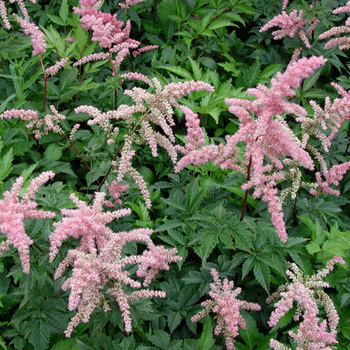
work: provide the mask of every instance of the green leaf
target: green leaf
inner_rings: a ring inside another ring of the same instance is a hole
[[[170,333],[174,333],[173,332],[178,326],[181,322],[182,318],[180,311],[171,311],[168,315],[167,319],[169,328],[170,329]]]
[[[186,193],[186,200],[187,206],[189,213],[194,213],[198,209],[204,198],[205,192],[205,190],[200,188],[198,184],[198,178],[195,179],[197,180],[195,180],[188,185]]]
[[[305,92],[309,90],[316,82],[319,78],[321,74],[322,70],[323,69],[319,69],[318,71],[303,81],[303,91]]]
[[[69,14],[69,10],[67,0],[62,0],[61,5],[59,10],[59,14],[61,18],[64,21],[62,22],[66,22],[67,18]]]
[[[213,337],[213,328],[211,324],[211,320],[209,316],[207,314],[206,319],[206,321],[203,328],[203,331],[198,342],[199,348],[199,350],[211,350],[213,346],[215,343],[215,341]]]
[[[82,27],[80,23],[78,23],[76,28],[75,37],[79,51],[82,53],[83,52],[88,40],[88,35],[84,29]]]
[[[238,186],[226,186],[219,184],[220,187],[225,189],[243,198],[245,197],[245,191]],[[256,199],[255,201],[251,195],[248,195],[247,200],[247,202],[255,208],[257,206],[258,202]]]
[[[199,65],[196,61],[192,60],[189,56],[189,59],[192,69],[195,80],[201,80],[202,78],[203,73]]]
[[[270,270],[267,264],[260,260],[260,259],[256,259],[253,269],[253,270],[255,277],[259,283],[265,290],[268,294],[269,292],[270,278]]]
[[[17,96],[15,95],[17,94],[12,94],[8,97],[1,103],[0,108],[0,113],[4,113],[3,112],[6,108],[8,103]]]
[[[193,80],[193,77],[191,73],[185,69],[179,66],[161,66],[158,68],[163,69],[164,69],[180,76],[188,80]]]
[[[81,349],[76,345],[76,340],[73,338],[69,339],[62,340],[54,344],[50,349],[51,350],[77,350]]]
[[[12,162],[14,158],[13,151],[12,147],[2,158],[0,161],[0,183],[9,175],[12,169]]]
[[[46,149],[44,154],[44,158],[48,160],[54,161],[58,161],[62,156],[63,152],[61,147],[54,143],[51,143]]]
[[[154,334],[147,334],[147,337],[150,342],[154,345],[163,350],[167,350],[169,346],[170,340],[170,335],[162,330],[156,329],[154,330]]]
[[[47,14],[48,17],[52,22],[61,26],[64,26],[65,24],[63,20],[62,22],[62,19],[58,16],[50,14]]]
[[[155,229],[154,228],[154,232],[161,232],[170,230],[176,228],[180,227],[184,224],[183,223],[182,221],[172,220],[168,220],[170,221],[167,221],[163,224],[159,226]]]
[[[224,27],[233,26],[237,26],[237,25],[228,20],[218,18],[208,25],[207,29],[212,30],[218,29]]]
[[[205,230],[198,231],[200,235],[201,234],[200,238],[201,242],[199,246],[195,247],[194,248],[195,252],[200,256],[202,260],[202,264],[204,264],[209,256],[210,254],[219,242],[218,235],[217,235],[210,231],[209,232]]]
[[[39,317],[40,318],[35,318],[28,324],[28,328],[30,333],[28,338],[29,342],[33,345],[35,350],[46,350],[48,346],[50,338],[50,327],[48,322],[44,319]]]
[[[251,255],[250,254],[244,262],[242,266],[242,279],[244,279],[248,273],[249,273],[253,266],[254,265],[255,257]]]
[[[306,245],[306,248],[309,254],[313,255],[314,254],[321,251],[321,247],[314,241],[311,242]]]

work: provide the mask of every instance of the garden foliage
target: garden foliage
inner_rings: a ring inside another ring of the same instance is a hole
[[[52,2],[37,0],[0,0],[0,236],[0,347],[5,350],[86,349],[144,350],[149,349],[327,350],[348,348],[350,341],[350,180],[350,85],[348,51],[350,47],[350,3],[332,0],[295,1],[221,0],[127,0],[118,4],[109,0],[63,0]]]

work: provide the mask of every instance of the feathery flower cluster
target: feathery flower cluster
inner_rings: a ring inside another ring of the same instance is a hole
[[[141,42],[130,38],[131,24],[129,20],[125,23],[117,20],[116,14],[113,15],[97,10],[102,4],[102,0],[79,0],[80,8],[73,8],[76,13],[82,16],[80,20],[84,29],[93,31],[91,41],[97,41],[102,48],[108,48],[108,53],[94,53],[80,59],[74,65],[80,65],[91,61],[109,59],[113,72],[113,76],[116,76],[120,65],[126,56],[130,53],[130,49],[137,49],[141,43]],[[133,52],[133,55],[136,56],[141,53],[159,47],[156,45],[149,45]],[[120,3],[119,6],[126,9],[142,1],[143,0],[127,0],[126,4]],[[114,53],[117,53],[116,57],[112,58]]]
[[[82,16],[80,20],[84,29],[87,30],[92,30],[92,41],[97,41],[102,48],[110,48],[123,42],[135,43],[133,42],[137,42],[129,38],[130,30],[130,22],[127,22],[123,29],[124,22],[117,20],[116,14],[112,15],[98,10],[102,3],[101,1],[91,0],[79,0],[80,8],[73,7],[74,12]]]
[[[147,45],[149,46],[145,46],[134,51],[133,52],[133,56],[135,57],[142,53],[146,52],[153,49],[156,49],[160,46],[156,45]]]
[[[38,120],[38,115],[37,111],[31,110],[18,109],[14,109],[12,110],[7,110],[0,114],[0,118],[3,119],[3,118],[7,119],[18,118],[23,120],[24,121]]]
[[[128,9],[128,8],[137,4],[143,1],[144,0],[126,0],[125,4],[123,3],[118,3],[119,6],[124,9]]]
[[[11,26],[9,22],[7,11],[6,4],[4,0],[0,0],[0,16],[2,19],[4,23],[5,28],[8,30],[12,29],[11,28]],[[24,4],[23,0],[10,0],[10,3],[12,3],[16,2],[18,5],[26,21],[29,21],[29,17],[28,12]],[[29,0],[34,4],[35,4],[36,0]]]
[[[2,19],[4,23],[4,27],[8,30],[12,29],[11,28],[11,27],[8,17],[6,5],[4,1],[5,0],[0,0],[0,16]]]
[[[46,51],[46,43],[44,39],[44,35],[42,31],[34,24],[29,22],[29,20],[21,18],[16,15],[14,16],[17,22],[19,22],[19,23],[25,34],[30,36],[32,42],[33,50],[32,54],[35,55],[39,53],[45,53]]]
[[[281,299],[274,305],[275,309],[272,313],[268,323],[270,327],[275,326],[283,315],[288,311],[293,308],[293,302],[297,302],[297,310],[293,320],[298,321],[302,316],[303,320],[299,325],[297,332],[290,331],[289,335],[296,343],[298,349],[313,350],[328,350],[332,348],[328,346],[337,343],[336,336],[337,333],[336,328],[339,321],[339,317],[332,301],[328,295],[322,290],[330,285],[322,280],[333,270],[335,263],[345,264],[345,261],[339,256],[335,256],[328,261],[325,268],[319,271],[313,276],[305,276],[298,266],[293,263],[289,264],[289,268],[287,274],[292,282],[279,287],[277,292],[267,299],[268,304],[279,298]],[[283,349],[290,350],[290,349],[274,339],[270,341],[270,346],[275,350]],[[320,322],[318,315],[319,311],[318,304],[323,306],[327,318]]]
[[[303,10],[294,10],[287,14],[284,10],[286,5],[284,1],[283,7],[283,11],[268,22],[260,29],[260,33],[274,27],[278,27],[282,29],[272,32],[274,40],[282,39],[288,36],[292,38],[296,36],[304,43],[307,48],[312,48],[308,37],[314,30],[319,21],[315,17],[309,26],[306,30],[302,30],[305,26],[305,25],[309,24],[309,20],[302,18],[303,14]],[[301,47],[295,49],[292,57],[291,62],[294,62],[300,54],[303,48]]]
[[[61,222],[54,224],[55,230],[51,236],[50,261],[54,259],[63,241],[70,236],[77,238],[81,237],[80,245],[75,249],[69,250],[66,257],[60,264],[55,273],[55,279],[60,278],[68,266],[73,266],[72,275],[62,285],[63,290],[70,290],[68,309],[72,311],[77,308],[77,313],[71,320],[65,333],[68,338],[79,323],[88,321],[95,308],[102,307],[106,311],[110,310],[110,303],[116,302],[121,312],[126,332],[131,332],[130,303],[139,298],[165,297],[165,292],[143,289],[138,289],[142,287],[141,282],[131,277],[130,273],[124,269],[129,265],[137,265],[136,277],[144,278],[143,286],[148,286],[154,278],[160,269],[169,269],[168,263],[179,261],[183,258],[176,256],[176,249],[167,250],[163,247],[156,247],[150,237],[152,230],[148,229],[137,229],[127,232],[114,232],[106,225],[114,220],[130,214],[130,209],[123,209],[110,212],[102,212],[104,203],[105,193],[96,192],[94,201],[91,208],[72,194],[71,199],[78,209],[65,209],[61,210],[63,218]],[[135,255],[125,256],[122,252],[124,245],[131,241],[142,242],[146,244],[147,248],[142,255]],[[136,290],[129,294],[125,293],[125,285]]]
[[[304,43],[307,48],[311,48],[311,44],[308,38],[309,35],[314,32],[316,26],[320,21],[314,17],[308,28],[301,30],[309,23],[309,19],[303,19],[303,10],[293,10],[288,14],[285,10],[288,4],[288,0],[283,0],[282,12],[266,23],[259,31],[262,32],[267,30],[273,27],[277,27],[282,28],[273,32],[274,40],[282,39],[288,36],[292,38],[296,36]],[[294,52],[290,62],[294,62],[302,52],[302,47],[299,47],[294,50]],[[309,6],[312,8],[313,4]]]
[[[189,164],[199,165],[211,160],[223,169],[229,168],[247,175],[247,183],[241,187],[245,190],[254,188],[253,198],[262,197],[262,200],[269,203],[268,209],[272,216],[272,221],[281,240],[286,243],[287,235],[283,218],[282,205],[277,194],[276,182],[285,177],[284,172],[285,163],[280,159],[290,159],[304,167],[310,170],[314,170],[314,163],[309,153],[304,148],[282,117],[283,113],[293,114],[302,117],[307,116],[307,111],[302,107],[294,103],[289,102],[286,98],[291,98],[295,96],[294,88],[300,87],[301,81],[309,76],[327,61],[322,57],[313,56],[309,58],[303,58],[289,64],[284,74],[278,73],[271,81],[271,87],[260,84],[255,88],[246,90],[248,94],[254,96],[256,100],[228,99],[224,101],[230,105],[229,111],[238,117],[240,122],[239,129],[235,134],[226,136],[226,144],[212,145],[203,145],[203,138],[193,121],[188,132],[189,143],[185,148],[179,149],[185,155],[177,164],[175,168],[176,173]],[[245,160],[238,156],[239,152],[237,144],[243,141],[246,145]],[[196,130],[198,141],[194,140],[191,134]],[[196,118],[187,112],[187,118]]]
[[[341,26],[337,26],[330,29],[319,35],[319,39],[326,39],[336,35],[341,35],[350,33],[350,18],[348,17],[345,23],[345,25]],[[339,49],[341,50],[348,49],[350,48],[350,37],[343,36],[339,36],[341,37],[330,39],[325,45],[324,49],[329,49],[337,45],[339,45]],[[350,1],[348,1],[346,5],[347,6],[342,6],[336,9],[331,13],[336,14],[350,12]]]
[[[52,76],[56,75],[59,70],[64,67],[67,62],[68,62],[69,58],[62,58],[58,61],[52,66],[46,69],[45,72],[47,74],[51,74],[51,76]]]
[[[22,176],[17,178],[10,191],[4,192],[4,199],[0,200],[0,232],[6,236],[7,240],[1,243],[0,250],[1,254],[5,251],[9,249],[9,245],[13,245],[18,250],[24,273],[29,273],[30,269],[30,263],[29,248],[34,242],[26,233],[23,220],[31,218],[52,218],[56,216],[54,212],[39,210],[35,210],[38,204],[34,200],[35,194],[41,186],[56,175],[52,171],[48,171],[41,174],[31,181],[26,193],[20,202],[19,196],[23,180]]]
[[[111,196],[114,198],[115,202],[115,204],[111,203],[111,206],[120,205],[123,203],[121,199],[120,198],[120,194],[126,191],[129,187],[130,186],[126,184],[124,185],[119,184],[117,181],[113,180],[109,186],[107,183],[107,187],[109,191]],[[105,204],[106,205],[107,205],[106,201]]]
[[[234,339],[239,335],[239,327],[245,329],[246,325],[245,321],[240,313],[240,309],[258,311],[262,310],[261,309],[260,305],[237,299],[237,297],[241,292],[241,288],[237,288],[233,291],[234,285],[233,281],[229,281],[225,279],[221,281],[218,273],[215,269],[211,269],[211,274],[215,282],[210,284],[210,289],[209,296],[212,298],[200,303],[205,308],[191,318],[191,322],[197,322],[211,312],[217,313],[217,325],[214,330],[215,335],[223,334],[224,336],[227,350],[235,350]]]
[[[145,83],[156,92],[154,93],[150,92],[145,89],[137,87],[123,92],[134,100],[134,105],[120,105],[117,110],[103,113],[96,108],[91,106],[80,106],[75,109],[75,113],[87,113],[93,118],[88,121],[89,125],[99,124],[102,127],[112,119],[120,120],[124,120],[131,131],[124,138],[124,143],[119,162],[117,173],[117,181],[121,182],[125,175],[129,175],[137,184],[146,202],[147,207],[151,206],[150,198],[146,183],[131,163],[136,151],[132,149],[133,144],[148,144],[152,152],[152,156],[157,157],[158,153],[157,148],[161,147],[165,149],[169,155],[173,163],[176,163],[177,157],[176,147],[173,145],[175,138],[172,128],[175,124],[173,117],[174,112],[173,109],[181,106],[176,100],[198,90],[214,91],[213,87],[209,84],[199,81],[195,81],[172,83],[162,87],[159,81],[155,78],[151,80],[139,73],[127,73],[120,77],[127,79],[136,79]],[[189,113],[189,108],[185,108],[186,113]]]

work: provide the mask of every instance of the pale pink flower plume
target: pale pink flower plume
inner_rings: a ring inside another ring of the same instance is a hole
[[[46,69],[45,72],[47,74],[51,74],[51,76],[52,76],[56,75],[59,70],[64,67],[67,62],[68,62],[69,58],[62,58],[58,61],[52,66]]]
[[[303,10],[293,10],[288,14],[283,10],[280,14],[276,16],[264,25],[259,31],[262,32],[267,30],[273,27],[278,27],[282,29],[272,32],[274,40],[282,39],[288,36],[292,38],[296,36],[303,42],[307,48],[311,48],[311,45],[307,37],[315,28],[319,21],[313,18],[312,24],[305,30],[301,30],[309,23],[308,19],[302,19],[303,14]],[[285,6],[282,7],[285,8]]]
[[[82,16],[80,20],[84,29],[87,30],[92,29],[92,41],[97,41],[101,47],[110,49],[115,46],[124,42],[131,44],[140,44],[140,42],[129,38],[130,32],[130,23],[128,20],[124,27],[124,22],[117,20],[116,14],[112,15],[98,10],[101,4],[101,1],[91,0],[79,0],[80,8],[73,7],[74,12]]]
[[[8,30],[12,29],[11,28],[11,27],[8,17],[6,5],[4,1],[5,0],[0,0],[0,16],[2,19],[4,23],[4,27]]]
[[[115,205],[120,205],[123,203],[121,199],[120,198],[120,194],[126,191],[129,187],[129,185],[128,184],[122,185],[116,181],[114,180],[113,180],[110,185],[106,184],[109,191],[111,195],[114,199],[115,200],[115,204],[111,204],[114,206]]]
[[[10,244],[17,248],[20,258],[24,273],[29,273],[30,269],[30,263],[29,248],[34,242],[26,233],[23,220],[33,218],[52,218],[56,215],[54,212],[39,210],[35,210],[38,205],[34,200],[35,194],[41,186],[56,175],[52,171],[48,171],[41,174],[31,181],[26,193],[21,200],[19,199],[21,187],[23,183],[23,178],[18,176],[10,191],[3,192],[4,199],[0,200],[0,232],[7,237],[7,243],[2,243],[0,250],[2,254]]]
[[[142,2],[144,0],[126,0],[124,5],[124,3],[118,3],[119,6],[123,9],[128,9],[130,7]]]
[[[295,96],[295,88],[299,88],[303,79],[309,77],[314,71],[324,65],[326,61],[323,57],[313,56],[309,58],[303,58],[289,64],[284,74],[278,72],[276,77],[271,79],[271,87],[260,84],[255,88],[246,90],[248,94],[254,96],[255,100],[232,99],[228,98],[224,101],[230,106],[228,110],[240,120],[239,130],[233,135],[226,136],[226,144],[212,145],[204,145],[203,140],[203,135],[200,130],[198,117],[185,109],[186,121],[188,128],[187,143],[186,147],[177,147],[184,155],[175,166],[175,172],[179,171],[189,164],[198,165],[210,161],[224,169],[231,169],[247,175],[247,183],[243,185],[241,189],[248,190],[254,187],[253,198],[262,197],[262,200],[269,203],[268,209],[272,216],[272,221],[282,242],[286,242],[287,234],[283,218],[282,203],[279,198],[276,183],[285,177],[284,171],[285,165],[282,159],[288,159],[310,170],[314,170],[314,163],[309,153],[295,135],[292,130],[281,116],[286,113],[306,118],[307,112],[303,107],[287,101]],[[246,143],[246,150],[243,158],[239,153],[238,144],[242,142]]]
[[[45,53],[46,51],[46,41],[45,41],[43,32],[34,24],[29,22],[30,21],[17,16],[15,16],[15,18],[19,23],[25,34],[30,36],[32,42],[33,50],[32,54],[35,55],[39,53]]]
[[[27,121],[38,120],[38,112],[33,110],[15,109],[11,110],[5,110],[0,116],[1,119],[5,118],[6,119],[18,118],[24,120],[22,121]]]
[[[297,310],[293,320],[298,321],[302,317],[303,319],[296,332],[289,331],[289,336],[295,341],[297,346],[303,349],[312,350],[327,350],[331,349],[330,345],[338,343],[336,339],[337,332],[336,329],[339,322],[339,317],[331,298],[322,290],[330,285],[322,280],[333,270],[335,263],[345,264],[345,261],[339,256],[334,256],[331,260],[327,262],[326,267],[313,276],[305,276],[298,266],[294,263],[290,264],[287,273],[292,282],[279,287],[277,292],[267,299],[268,304],[279,298],[281,299],[274,305],[275,309],[272,313],[268,323],[270,327],[275,326],[284,314],[293,308],[294,300],[297,304]],[[285,349],[289,349],[275,339],[271,339],[270,345],[274,350]],[[327,317],[323,321],[318,317],[319,311],[318,305],[322,305]]]
[[[149,51],[153,49],[156,49],[160,46],[156,45],[147,45],[149,46],[145,46],[137,50],[133,51],[133,56],[135,57],[142,53]]]
[[[191,318],[191,322],[197,322],[211,312],[216,313],[217,324],[214,330],[214,334],[218,335],[222,333],[225,338],[226,345],[226,349],[231,350],[235,349],[234,341],[239,334],[239,327],[245,330],[246,324],[240,312],[240,309],[247,310],[260,311],[261,309],[260,305],[237,299],[237,297],[241,292],[241,288],[234,289],[234,282],[226,279],[222,281],[220,279],[219,274],[215,269],[211,269],[211,274],[215,282],[210,284],[210,289],[209,296],[212,298],[200,303],[205,308]]]
[[[350,33],[350,18],[348,17],[344,26],[337,26],[330,29],[319,35],[319,39],[326,39],[336,35],[341,35]],[[339,45],[339,49],[342,50],[349,49],[350,47],[350,37],[342,36],[341,37],[330,39],[325,45],[325,49],[329,49],[337,45]],[[346,6],[342,6],[334,10],[333,9],[333,14],[338,14],[348,12],[350,12],[350,1],[348,2],[347,2]]]
[[[106,311],[110,310],[110,302],[116,302],[121,312],[125,331],[132,332],[131,321],[130,304],[135,300],[140,298],[165,297],[165,293],[160,291],[141,289],[142,285],[139,280],[132,278],[131,274],[125,269],[128,265],[138,265],[136,276],[144,279],[143,285],[148,286],[161,269],[165,270],[169,269],[168,263],[179,261],[183,258],[176,256],[176,249],[168,250],[163,247],[158,247],[154,245],[150,237],[152,230],[148,229],[137,229],[127,232],[114,232],[107,225],[114,220],[130,214],[130,209],[125,209],[102,213],[105,195],[101,192],[96,192],[94,201],[91,207],[72,194],[71,198],[78,209],[61,209],[62,217],[61,222],[55,224],[55,230],[50,237],[51,244],[50,255],[50,261],[54,259],[63,241],[70,236],[77,238],[81,237],[80,244],[76,249],[69,250],[66,257],[60,264],[55,273],[55,279],[60,278],[68,266],[73,266],[72,275],[61,285],[63,290],[70,290],[68,309],[72,311],[77,309],[77,313],[71,320],[65,333],[69,338],[74,328],[82,322],[87,323],[95,308],[102,308]],[[147,246],[142,255],[127,255],[123,254],[123,247],[131,241],[142,242]],[[137,290],[126,294],[124,286],[128,286]]]
[[[214,90],[211,85],[200,81],[192,81],[175,83],[171,83],[163,87],[157,78],[149,79],[145,75],[138,73],[128,73],[121,76],[122,78],[129,79],[136,79],[145,83],[150,87],[149,91],[143,88],[135,87],[130,90],[125,90],[124,93],[134,101],[134,105],[120,105],[117,110],[102,112],[95,107],[84,105],[80,106],[75,109],[75,113],[84,113],[88,114],[93,118],[88,121],[89,125],[98,124],[102,129],[111,120],[124,120],[129,128],[134,131],[128,134],[124,138],[124,142],[120,157],[117,161],[117,182],[121,182],[125,176],[131,177],[135,182],[139,188],[144,199],[147,207],[151,207],[150,195],[146,183],[143,178],[133,166],[132,161],[136,151],[132,149],[134,144],[148,144],[154,157],[158,157],[158,147],[164,148],[175,165],[177,158],[177,153],[175,145],[175,137],[172,128],[175,124],[174,117],[174,108],[182,107],[177,100],[178,99],[195,91],[204,90],[210,92]],[[138,112],[143,116],[141,118],[137,117]]]
[[[106,225],[114,220],[131,214],[131,209],[123,209],[110,212],[102,212],[105,197],[105,193],[101,192],[96,192],[94,201],[92,206],[90,207],[83,201],[79,200],[74,193],[70,194],[70,198],[74,203],[78,209],[62,209],[61,212],[63,219],[58,223],[54,223],[55,230],[50,237],[50,253],[49,257],[50,261],[53,261],[57,254],[64,240],[71,236],[77,239],[77,238],[81,237],[79,248],[79,251],[83,251],[89,253],[96,253],[98,246],[104,246],[113,234],[112,230]]]

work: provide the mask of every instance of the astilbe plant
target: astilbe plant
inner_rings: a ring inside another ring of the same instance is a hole
[[[65,333],[68,338],[76,326],[82,322],[87,323],[95,308],[102,308],[106,311],[110,310],[110,303],[116,302],[121,312],[126,332],[132,332],[131,322],[130,303],[140,298],[165,297],[165,292],[145,289],[141,289],[142,285],[146,288],[155,277],[159,270],[169,270],[169,263],[180,261],[181,257],[176,255],[176,249],[167,250],[162,246],[155,246],[150,237],[152,230],[143,228],[132,230],[128,232],[114,232],[106,225],[114,220],[130,214],[131,209],[122,209],[103,213],[103,207],[105,200],[105,192],[95,192],[95,198],[91,208],[73,194],[70,197],[78,209],[62,209],[61,213],[63,217],[60,222],[54,224],[55,230],[50,237],[50,261],[54,260],[64,240],[70,236],[76,238],[81,238],[80,244],[77,248],[69,250],[66,257],[60,264],[55,273],[55,279],[61,277],[69,265],[73,267],[71,276],[65,280],[62,286],[63,290],[70,290],[68,309],[72,310],[77,309],[77,313],[71,320]],[[145,243],[147,247],[141,255],[123,255],[123,248],[127,243],[132,241]],[[126,269],[130,265],[137,265],[136,278],[132,277]],[[143,284],[137,279],[144,278]],[[128,293],[129,289],[136,290]]]
[[[319,271],[313,276],[305,276],[299,267],[294,263],[289,263],[289,268],[286,272],[292,282],[283,285],[279,287],[277,292],[270,296],[267,300],[268,304],[275,300],[280,299],[274,306],[275,308],[271,315],[268,323],[270,327],[275,326],[284,314],[293,308],[295,301],[297,305],[297,309],[294,316],[294,320],[298,322],[301,316],[303,320],[299,325],[297,332],[289,331],[289,335],[295,342],[297,346],[296,350],[329,350],[336,349],[330,345],[339,343],[336,339],[337,332],[336,329],[339,322],[339,317],[335,307],[330,297],[324,292],[323,288],[330,287],[329,283],[322,281],[333,269],[335,263],[346,264],[341,256],[335,256],[328,261],[325,268]],[[289,347],[272,338],[269,345],[275,350],[292,350]],[[318,315],[320,311],[318,305],[322,306],[326,314],[326,318],[322,322]]]
[[[237,117],[240,122],[238,131],[233,135],[226,135],[226,144],[212,145],[204,145],[204,136],[200,129],[199,124],[194,120],[199,117],[189,111],[185,110],[188,129],[187,146],[178,148],[185,156],[175,165],[175,172],[178,172],[188,164],[199,165],[211,160],[223,169],[231,169],[247,175],[247,182],[241,187],[248,193],[249,189],[254,188],[253,198],[262,197],[263,201],[268,202],[268,210],[271,214],[276,231],[282,242],[287,242],[287,234],[283,216],[282,206],[284,198],[290,193],[294,199],[300,187],[317,187],[317,185],[302,182],[299,168],[303,167],[309,170],[314,170],[315,166],[312,156],[318,156],[308,151],[306,145],[301,142],[288,125],[284,117],[286,113],[295,115],[300,118],[306,118],[308,112],[302,107],[287,100],[295,96],[295,88],[300,87],[302,79],[306,78],[327,61],[322,57],[313,56],[309,58],[303,58],[289,64],[284,74],[278,73],[276,77],[271,80],[271,87],[260,84],[255,88],[246,90],[248,94],[255,97],[255,100],[232,99],[226,98],[226,102],[229,106],[229,111]],[[285,178],[292,181],[292,186],[278,195],[277,181]],[[243,157],[239,146],[242,142],[246,145]]]
[[[23,178],[18,176],[10,191],[3,192],[4,199],[0,200],[0,233],[4,234],[7,238],[7,240],[0,242],[0,254],[1,254],[8,250],[11,244],[18,250],[23,270],[25,273],[29,273],[30,269],[30,262],[29,247],[35,243],[26,233],[24,224],[24,220],[32,218],[53,218],[57,215],[52,211],[35,210],[38,205],[34,199],[36,193],[40,187],[55,175],[52,171],[47,171],[32,180],[24,195],[20,201],[20,195],[21,187],[23,184]]]
[[[124,94],[131,97],[134,103],[133,105],[121,105],[114,111],[103,112],[92,106],[83,105],[75,108],[75,113],[86,113],[92,117],[88,122],[89,125],[99,125],[101,129],[106,131],[109,138],[107,142],[114,143],[119,131],[117,127],[112,127],[110,122],[114,120],[122,120],[126,123],[129,133],[124,136],[124,142],[116,151],[113,161],[116,161],[117,171],[117,182],[121,182],[127,174],[133,179],[140,189],[145,201],[147,207],[151,207],[150,195],[145,182],[142,177],[132,164],[132,160],[136,153],[133,147],[134,144],[139,145],[146,144],[150,147],[153,158],[158,156],[158,147],[164,148],[174,164],[177,160],[177,154],[175,144],[175,138],[172,128],[175,124],[174,119],[174,108],[182,107],[177,99],[199,90],[214,91],[214,88],[210,84],[199,81],[192,81],[173,83],[162,86],[156,78],[150,79],[139,73],[128,73],[121,76],[125,79],[134,79],[141,80],[149,86],[149,90],[139,87],[135,87],[130,90],[125,90]]]
[[[214,334],[218,335],[222,333],[225,338],[226,348],[228,350],[234,350],[235,348],[234,342],[239,333],[239,327],[245,329],[246,325],[244,319],[240,313],[240,309],[249,310],[260,311],[261,309],[260,305],[237,299],[237,297],[241,292],[241,288],[236,288],[234,291],[234,282],[226,279],[222,281],[220,279],[219,274],[215,269],[211,269],[211,274],[215,282],[210,284],[209,296],[212,298],[200,303],[205,308],[191,318],[192,322],[197,322],[211,312],[216,313],[217,315],[217,324],[214,330]]]

